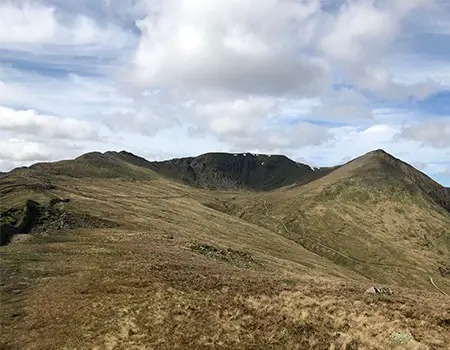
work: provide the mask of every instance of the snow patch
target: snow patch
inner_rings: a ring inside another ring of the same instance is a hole
[[[261,165],[264,165],[264,162],[262,162]]]

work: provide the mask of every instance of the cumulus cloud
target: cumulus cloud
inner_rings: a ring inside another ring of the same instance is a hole
[[[328,141],[333,139],[333,136],[327,128],[306,122],[303,122],[291,128],[288,132],[279,132],[272,136],[268,136],[269,145],[272,144],[276,148],[292,148],[310,146],[318,146],[327,142]]]
[[[413,12],[419,10],[423,11],[434,7],[435,1],[420,0],[412,1],[397,0],[393,1],[360,1],[345,2],[340,8],[336,16],[329,16],[327,21],[328,29],[319,40],[319,48],[325,56],[329,58],[333,66],[342,68],[358,87],[373,91],[384,97],[395,99],[404,99],[412,96],[419,99],[423,99],[437,90],[439,83],[428,78],[424,81],[406,84],[401,83],[393,74],[386,65],[386,59],[392,49],[392,46],[402,33],[403,28],[402,23]]]
[[[149,108],[144,107],[140,109],[134,109],[127,111],[114,113],[104,116],[103,121],[105,124],[111,131],[116,132],[126,131],[139,133],[148,136],[152,136],[163,129],[171,127],[178,122],[168,114],[158,114],[158,112]]]
[[[10,139],[6,140],[0,140],[0,159],[15,162],[42,161],[49,158],[51,154],[50,150],[44,145],[40,143],[34,142],[28,142],[22,139]]]
[[[194,105],[192,119],[200,129],[217,136],[219,140],[230,143],[234,146],[243,149],[264,149],[269,150],[273,148],[279,150],[310,145],[318,145],[327,142],[331,137],[325,128],[306,122],[301,123],[297,122],[287,128],[283,124],[283,102],[275,98],[251,96],[245,99],[227,100]]]
[[[16,146],[17,159],[6,159],[4,152],[0,155],[0,168],[45,159],[71,158],[72,150],[55,144],[55,140],[70,140],[85,150],[129,149],[141,154],[174,156],[189,155],[214,150],[243,152],[248,151],[285,153],[295,159],[305,158],[318,165],[332,165],[376,148],[382,148],[421,166],[435,175],[443,170],[435,165],[448,159],[448,135],[445,122],[426,121],[427,114],[441,117],[428,102],[416,104],[412,101],[425,99],[435,92],[449,87],[448,50],[442,49],[437,57],[432,51],[437,50],[424,34],[447,35],[449,5],[439,0],[344,0],[340,1],[308,0],[110,0],[106,1],[22,0],[0,0],[0,49],[2,53],[0,74],[0,138]],[[26,145],[29,153],[21,153],[20,148]]]
[[[348,88],[344,88],[333,92],[323,97],[320,105],[314,107],[311,112],[311,117],[315,119],[324,120],[331,120],[341,122],[360,122],[370,120],[374,118],[374,114],[369,102],[361,93],[354,89]]]
[[[4,137],[0,133],[0,171],[8,171],[14,168],[22,166],[28,166],[37,162],[48,161],[56,161],[65,158],[73,158],[87,151],[87,149],[65,140],[31,140],[25,137]]]
[[[344,72],[355,84],[389,98],[401,99],[413,96],[422,100],[437,89],[438,83],[430,79],[411,84],[404,84],[386,67],[386,57],[403,31],[402,22],[414,11],[429,8],[430,1],[360,1],[343,2],[335,12],[326,11],[319,0],[301,1],[288,0],[204,1],[175,0],[165,1],[146,0],[148,15],[137,23],[142,32],[139,46],[134,59],[135,68],[133,76],[135,84],[146,86],[163,86],[175,88],[200,89],[212,88],[251,94],[286,95],[308,96],[320,93],[331,83],[338,72]]]
[[[270,114],[275,112],[278,103],[276,99],[272,98],[267,98],[251,97],[246,99],[229,100],[203,104],[197,104],[195,108],[195,114],[200,122],[206,130],[218,135],[225,135],[229,134],[238,135],[249,135],[259,130],[262,126],[265,120],[270,117]]]
[[[281,1],[263,0],[232,1],[224,0],[210,1],[170,0],[162,2],[148,0],[149,13],[146,18],[137,22],[142,33],[139,46],[134,59],[135,67],[133,78],[137,84],[147,86],[163,86],[206,89],[212,88],[252,94],[283,94],[292,93],[308,94],[320,92],[325,86],[328,67],[320,57],[306,54],[306,50],[311,44],[312,34],[315,24],[310,18],[319,10],[320,1],[299,2],[290,0]]]
[[[109,45],[118,47],[125,44],[129,36],[119,28],[113,25],[100,26],[92,19],[88,17],[80,15],[71,16],[58,13],[55,8],[35,1],[7,1],[0,3],[0,23],[2,23],[0,30],[0,44],[3,48],[27,50],[37,50],[37,45],[90,46],[91,47],[100,45],[104,47]]]
[[[413,125],[405,127],[398,135],[398,137],[415,141],[422,143],[420,144],[429,145],[438,148],[450,148],[450,122],[447,118],[442,120],[431,120]]]
[[[76,119],[59,117],[41,114],[33,110],[17,110],[2,106],[0,106],[0,130],[6,131],[19,134],[25,134],[43,137],[53,139],[67,139],[90,140],[94,140],[99,137],[93,127],[87,122],[81,121]]]

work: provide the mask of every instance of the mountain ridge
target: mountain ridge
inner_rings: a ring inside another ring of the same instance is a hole
[[[320,179],[343,168],[360,176],[364,173],[369,174],[365,178],[368,186],[372,186],[371,182],[389,183],[392,176],[405,178],[405,185],[413,191],[421,191],[446,210],[450,212],[450,189],[441,185],[424,173],[381,149],[377,149],[369,152],[344,164],[331,167],[314,168],[310,166],[293,160],[283,155],[273,155],[246,153],[235,153],[215,152],[205,153],[195,157],[176,158],[160,161],[151,161],[126,151],[89,152],[74,159],[48,163],[37,163],[30,166],[13,169],[12,173],[18,172],[29,173],[37,176],[45,174],[64,175],[73,177],[118,178],[140,180],[150,180],[160,176],[194,187],[216,190],[236,190],[265,191],[278,190],[284,187],[301,186]],[[9,173],[4,173],[0,175],[4,177]]]

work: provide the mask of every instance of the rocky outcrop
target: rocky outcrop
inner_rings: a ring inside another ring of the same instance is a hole
[[[54,198],[44,205],[32,200],[27,201],[17,221],[10,217],[9,211],[8,217],[4,216],[6,220],[1,225],[1,245],[7,245],[15,234],[25,234],[34,233],[41,234],[54,231],[79,228],[109,228],[118,226],[115,222],[87,214],[82,214],[69,210],[65,204],[69,202],[69,199],[64,199]],[[16,223],[15,225],[10,223]]]
[[[32,200],[28,200],[25,205],[22,216],[17,226],[19,233],[29,233],[32,229],[35,224],[41,213],[40,204]]]
[[[13,236],[19,233],[17,228],[11,225],[7,224],[4,224],[0,225],[0,246],[3,246],[9,244]]]
[[[385,294],[389,295],[393,294],[393,292],[390,288],[382,287],[375,287],[373,286],[369,288],[365,291],[365,294]]]
[[[195,157],[181,158],[158,162],[152,162],[153,170],[171,179],[180,180],[186,184],[198,187],[212,189],[229,189],[264,190],[273,190],[284,186],[304,184],[319,178],[329,173],[333,168],[314,169],[307,165],[296,162],[283,155],[270,155],[246,153],[242,154],[216,153],[208,153]]]

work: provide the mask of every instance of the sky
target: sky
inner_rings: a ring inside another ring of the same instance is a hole
[[[446,0],[0,0],[0,172],[39,162],[73,158],[89,151],[126,150],[153,160],[190,156],[212,151],[284,154],[295,160],[314,166],[326,166],[340,164],[375,149],[382,149],[411,164],[445,186],[450,186],[450,2]]]

